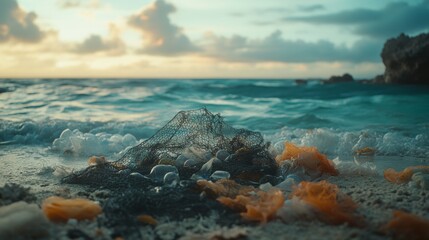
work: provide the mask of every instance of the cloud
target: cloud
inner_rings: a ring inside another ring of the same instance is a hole
[[[233,62],[287,62],[291,63],[328,62],[342,61],[349,62],[376,62],[380,60],[379,54],[382,48],[382,42],[371,40],[362,40],[355,43],[352,47],[336,46],[331,42],[324,40],[316,42],[306,42],[301,40],[295,41],[283,39],[280,31],[276,31],[264,39],[253,40],[242,36],[236,35],[230,38],[217,36],[213,34],[208,34],[205,39],[204,44],[207,56]]]
[[[139,13],[131,16],[128,20],[128,24],[135,29],[141,32],[144,43],[141,52],[154,55],[162,55],[166,56],[173,55],[178,55],[198,51],[198,49],[182,31],[182,29],[172,23],[169,18],[170,14],[175,12],[176,10],[174,6],[162,0],[158,0]]]
[[[85,39],[84,41],[76,45],[72,48],[72,52],[83,54],[87,54],[104,52],[113,55],[119,55],[125,53],[125,43],[121,40],[119,31],[115,25],[111,24],[110,27],[110,32],[108,37],[104,39],[99,35],[94,34]]]
[[[89,54],[90,53],[102,52],[111,50],[115,50],[121,47],[121,43],[117,41],[114,41],[104,40],[101,36],[97,35],[91,35],[81,43],[77,45],[73,50],[77,53]]]
[[[352,26],[352,31],[357,34],[377,38],[386,38],[395,36],[403,32],[410,34],[429,29],[429,1],[423,1],[416,5],[411,5],[406,2],[395,2],[387,4],[383,9],[375,10],[367,9],[363,8],[359,9],[346,10],[329,14],[294,17],[287,17],[282,20],[289,21],[304,22],[314,24],[350,25]]]
[[[305,12],[312,12],[322,10],[326,9],[325,8],[323,5],[319,4],[315,4],[313,5],[299,6],[298,9]]]
[[[39,42],[44,36],[44,34],[35,22],[37,15],[33,12],[25,13],[19,6],[16,0],[0,0],[0,42],[3,42],[11,40],[15,40],[25,42]]]
[[[57,2],[58,6],[64,9],[82,8],[93,9],[98,9],[102,7],[102,5],[99,0],[58,0]]]

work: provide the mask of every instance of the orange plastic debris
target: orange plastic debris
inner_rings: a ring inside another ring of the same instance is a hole
[[[393,183],[399,184],[406,183],[410,181],[414,173],[421,172],[425,173],[429,173],[429,166],[411,166],[413,167],[408,167],[403,170],[398,172],[391,168],[385,170],[384,173],[384,178],[389,181]]]
[[[242,212],[241,215],[246,219],[254,221],[260,221],[261,223],[265,223],[269,220],[273,219],[276,215],[277,210],[282,207],[285,200],[283,193],[279,190],[268,191],[270,192],[259,191],[255,193],[257,194],[239,195],[234,198],[220,197],[216,200],[229,207],[238,211]]]
[[[241,215],[245,218],[249,220],[259,221],[263,223],[274,218],[278,209],[282,207],[285,200],[283,193],[279,190],[274,190],[266,192],[249,186],[244,186],[239,184],[232,180],[222,179],[214,183],[204,180],[197,181],[197,185],[206,193],[210,196],[216,199],[221,203],[237,211],[242,212]]]
[[[382,227],[382,231],[389,233],[393,235],[395,239],[403,239],[424,240],[429,239],[429,220],[423,218],[416,215],[397,210],[393,212],[393,217],[391,221]]]
[[[360,156],[358,155],[367,156],[373,156],[375,154],[376,150],[373,148],[368,147],[364,147],[364,148],[359,149],[355,151],[354,150],[354,154]]]
[[[214,183],[210,181],[204,180],[198,180],[197,182],[197,186],[203,191],[211,197],[215,198],[220,196],[233,198],[240,194],[243,195],[256,190],[256,189],[250,186],[244,186],[239,184],[232,180],[226,179],[220,179]]]
[[[88,165],[91,166],[101,165],[107,163],[107,161],[105,157],[103,156],[97,157],[99,156],[93,156],[88,159]]]
[[[301,182],[294,190],[291,195],[293,197],[297,197],[313,207],[321,213],[320,219],[332,224],[337,224],[348,223],[355,226],[359,225],[360,218],[354,215],[357,206],[349,196],[341,193],[336,185],[328,183],[327,181],[322,181],[318,182]]]
[[[158,224],[158,221],[157,223],[156,219],[149,215],[145,214],[137,216],[138,221],[140,221],[140,222],[145,224],[154,225],[154,226]]]
[[[289,142],[285,142],[285,146],[284,150],[280,156],[279,154],[276,158],[277,163],[279,164],[284,161],[289,160],[294,160],[298,165],[308,169],[315,170],[335,176],[338,175],[338,171],[335,168],[333,162],[326,157],[326,155],[322,154],[314,147],[299,147]]]
[[[53,196],[45,199],[42,205],[42,210],[49,220],[56,222],[65,222],[70,219],[83,220],[89,220],[93,219],[102,212],[102,208],[96,203],[92,201],[85,199],[80,198],[72,199],[66,199],[59,197]]]

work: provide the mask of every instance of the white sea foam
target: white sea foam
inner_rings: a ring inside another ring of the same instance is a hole
[[[66,129],[61,133],[60,137],[54,140],[51,149],[54,151],[58,151],[65,154],[70,154],[80,156],[103,155],[108,156],[115,155],[119,155],[122,151],[128,147],[136,145],[138,142],[134,136],[130,134],[121,135],[117,134],[99,133],[95,134],[87,133],[83,133],[76,129],[74,130]]]
[[[373,130],[353,131],[342,131],[322,128],[318,128],[310,130],[304,129],[295,129],[286,127],[274,135],[266,136],[266,139],[273,142],[273,146],[271,150],[274,155],[281,153],[284,141],[289,141],[302,146],[315,146],[323,153],[331,157],[344,156],[352,156],[354,151],[367,147],[375,149],[377,155],[386,156],[405,156],[424,157],[429,155],[429,137],[428,133],[415,134],[415,135],[392,131],[385,132]]]

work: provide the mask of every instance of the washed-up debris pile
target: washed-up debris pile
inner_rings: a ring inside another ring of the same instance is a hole
[[[283,149],[274,154],[270,149],[270,143],[266,143],[260,133],[234,128],[225,123],[220,115],[215,115],[204,109],[180,112],[153,136],[140,144],[131,148],[117,161],[109,161],[103,157],[91,157],[88,161],[89,167],[64,178],[63,183],[81,184],[113,191],[114,195],[102,203],[103,219],[102,224],[112,227],[122,236],[126,236],[143,224],[155,226],[158,218],[167,216],[173,219],[180,219],[192,216],[208,214],[212,211],[222,212],[225,225],[242,224],[252,222],[265,223],[274,219],[279,219],[286,223],[304,219],[317,219],[328,224],[345,224],[356,227],[366,227],[365,219],[359,213],[357,203],[335,185],[325,181],[328,177],[341,175],[341,168],[314,147],[298,146],[286,141]],[[88,207],[94,214],[89,216],[81,213],[83,219],[94,219],[101,211],[96,204],[85,205],[82,200],[68,200],[54,198],[46,200],[43,206],[45,213],[51,221],[63,221],[64,216],[70,217],[71,212],[78,212]],[[413,167],[398,173],[393,170],[386,170],[385,175],[386,179],[395,183],[406,183],[412,178],[419,178],[416,174],[427,173],[427,167]],[[374,149],[363,149],[359,155],[374,155]],[[234,212],[238,212],[244,221],[240,220]],[[80,207],[74,205],[82,203]]]
[[[225,123],[220,115],[215,115],[204,109],[189,111],[181,111],[153,136],[140,144],[130,149],[117,161],[109,162],[102,158],[94,158],[90,160],[90,166],[83,171],[71,175],[65,178],[63,182],[92,185],[101,185],[108,188],[125,187],[135,183],[149,182],[154,185],[175,184],[180,180],[207,178],[217,179],[228,177],[240,180],[258,182],[263,176],[276,176],[277,164],[268,151],[268,147],[260,133],[242,129],[236,129]]]

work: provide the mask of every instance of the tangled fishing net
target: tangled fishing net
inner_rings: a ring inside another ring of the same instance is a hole
[[[200,177],[207,177],[217,171],[230,173],[231,178],[246,180],[257,180],[266,175],[275,174],[277,164],[267,151],[268,147],[260,133],[247,130],[234,128],[227,124],[219,114],[213,114],[204,108],[199,110],[181,111],[156,133],[152,137],[128,150],[119,160],[90,166],[82,171],[74,173],[62,180],[62,182],[92,185],[101,185],[109,188],[129,186],[131,184],[144,184],[144,182],[156,180],[165,177],[156,175],[170,171],[178,174],[181,179],[188,179],[196,175]]]

